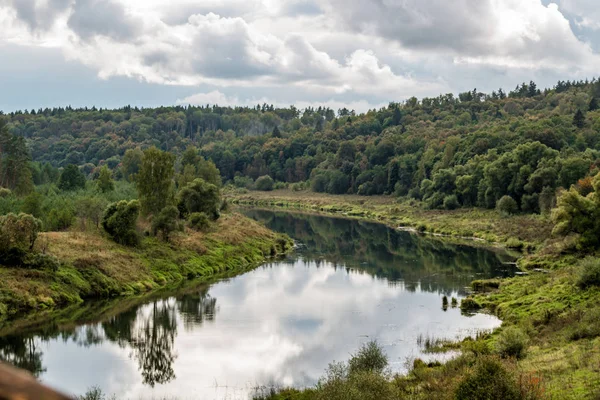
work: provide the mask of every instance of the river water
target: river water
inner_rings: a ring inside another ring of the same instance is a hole
[[[238,277],[169,294],[110,313],[100,322],[76,324],[50,324],[0,337],[0,359],[30,370],[46,384],[71,394],[82,394],[93,385],[120,399],[247,399],[258,386],[313,386],[331,361],[344,361],[366,341],[377,340],[388,355],[392,371],[403,372],[408,362],[416,357],[431,359],[417,343],[419,336],[456,339],[500,326],[497,318],[486,314],[464,315],[456,308],[442,309],[442,296],[461,298],[466,296],[466,288],[472,279],[512,275],[511,256],[500,251],[452,244],[429,237],[394,230],[375,223],[322,216],[260,210],[244,210],[246,214],[274,230],[287,233],[297,241],[298,249],[285,259],[269,263]]]

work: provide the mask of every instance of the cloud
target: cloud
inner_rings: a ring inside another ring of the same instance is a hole
[[[576,16],[576,23],[581,26],[595,30],[600,30],[600,9],[596,0],[559,0],[559,4],[561,9],[575,16]]]
[[[439,51],[454,55],[460,63],[476,63],[523,68],[542,68],[553,62],[553,67],[568,69],[577,64],[588,63],[591,70],[598,66],[599,59],[589,46],[576,38],[571,29],[568,21],[555,4],[544,6],[540,0],[459,0],[450,2],[443,0],[360,0],[349,2],[338,0],[328,0],[329,12],[338,17],[338,23],[345,28],[365,34],[384,37],[416,51]]]
[[[142,20],[138,18],[133,18],[127,14],[123,5],[114,1],[108,0],[76,0],[67,24],[80,38],[88,39],[96,35],[104,35],[119,40],[126,40],[133,39],[141,32],[142,26]]]
[[[16,12],[16,17],[27,25],[32,31],[49,29],[55,22],[57,16],[69,10],[70,5],[75,0],[47,0],[43,1],[37,0],[0,0],[0,6],[5,6],[12,7]]]
[[[60,50],[67,60],[84,65],[103,79],[126,77],[148,84],[195,87],[202,85],[197,91],[227,93],[230,100],[265,98],[293,103],[312,100],[377,105],[412,97],[433,96],[444,92],[468,90],[477,76],[481,90],[491,84],[512,87],[522,79],[576,79],[597,73],[600,60],[589,37],[582,39],[574,34],[568,17],[583,27],[595,29],[600,19],[593,0],[558,0],[558,5],[542,0],[327,0],[176,0],[0,0],[0,43],[15,43],[23,46],[50,47]]]

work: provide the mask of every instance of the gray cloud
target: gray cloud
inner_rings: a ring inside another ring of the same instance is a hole
[[[432,49],[447,48],[472,51],[474,47],[479,50],[482,48],[482,39],[492,33],[494,16],[492,12],[491,0],[457,0],[453,1],[441,0],[356,0],[352,1],[338,0],[329,0],[331,14],[339,18],[346,29],[367,33],[397,41],[408,47]]]
[[[128,16],[122,4],[109,0],[77,0],[74,5],[71,16],[69,17],[68,26],[83,39],[88,39],[96,35],[101,35],[113,38],[117,40],[126,40],[135,38],[137,34],[141,31],[143,23],[141,20]]]

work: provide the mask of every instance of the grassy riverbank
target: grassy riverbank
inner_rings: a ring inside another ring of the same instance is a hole
[[[278,190],[271,192],[260,192],[256,191],[244,193],[233,191],[226,192],[225,196],[234,204],[304,210],[356,217],[379,221],[394,227],[404,227],[426,232],[459,237],[473,237],[492,243],[500,243],[509,247],[537,249],[551,234],[552,226],[547,217],[531,214],[502,217],[496,211],[476,208],[464,208],[450,211],[426,210],[418,202],[406,200],[399,200],[395,197],[387,196],[330,195],[310,192],[296,192],[289,190]]]
[[[551,224],[545,217],[529,215],[525,216],[502,217],[493,210],[466,209],[453,211],[432,211],[387,197],[333,196],[301,192],[276,191],[271,193],[230,194],[230,201],[240,204],[290,208],[349,215],[376,220],[395,226],[406,226],[435,233],[457,236],[471,236],[511,246],[521,243],[532,251],[520,259],[519,264],[526,275],[494,282],[479,282],[473,287],[478,290],[464,304],[465,308],[489,310],[503,320],[503,326],[495,332],[444,346],[462,351],[460,356],[445,364],[427,364],[419,360],[411,360],[410,372],[404,376],[392,376],[378,373],[359,377],[328,371],[317,388],[303,391],[285,390],[265,397],[271,399],[373,398],[384,399],[448,399],[473,397],[459,397],[459,388],[470,382],[482,387],[488,384],[489,393],[497,393],[507,387],[514,389],[512,396],[491,398],[537,399],[600,399],[600,291],[597,286],[581,284],[586,271],[600,263],[599,254],[583,254],[575,250],[569,239],[552,239]],[[336,397],[332,391],[357,394],[347,397]]]
[[[230,213],[222,216],[214,225],[209,232],[203,233],[189,230],[184,233],[173,234],[170,242],[164,242],[154,237],[145,237],[138,248],[125,247],[115,243],[97,231],[52,232],[41,234],[37,244],[40,250],[57,257],[61,264],[57,271],[10,268],[0,267],[0,320],[18,317],[29,314],[53,310],[94,298],[109,298],[138,295],[186,280],[193,279],[197,281],[208,280],[225,274],[240,273],[257,266],[267,258],[274,257],[291,249],[292,243],[288,237],[274,233],[257,223],[237,213]]]

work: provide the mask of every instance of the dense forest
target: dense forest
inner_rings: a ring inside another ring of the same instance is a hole
[[[463,206],[494,207],[503,196],[509,195],[523,212],[545,212],[554,205],[556,188],[578,184],[582,193],[591,191],[591,177],[597,172],[600,149],[600,113],[598,104],[600,81],[559,82],[554,88],[541,91],[533,81],[507,93],[501,89],[488,94],[474,91],[419,100],[414,98],[359,115],[350,110],[278,108],[265,104],[254,107],[183,106],[141,109],[128,106],[117,110],[59,108],[14,112],[4,116],[12,138],[2,137],[0,155],[12,146],[11,157],[2,158],[1,185],[24,193],[30,189],[19,165],[26,161],[25,144],[31,152],[31,180],[36,184],[57,181],[60,169],[75,164],[89,178],[97,177],[102,166],[107,166],[117,179],[130,179],[140,166],[141,151],[153,146],[179,155],[178,167],[186,149],[214,162],[224,181],[246,188],[270,189],[273,185],[288,185],[295,190],[307,189],[335,194],[355,193],[363,195],[394,194],[423,200],[426,207],[451,209]]]

